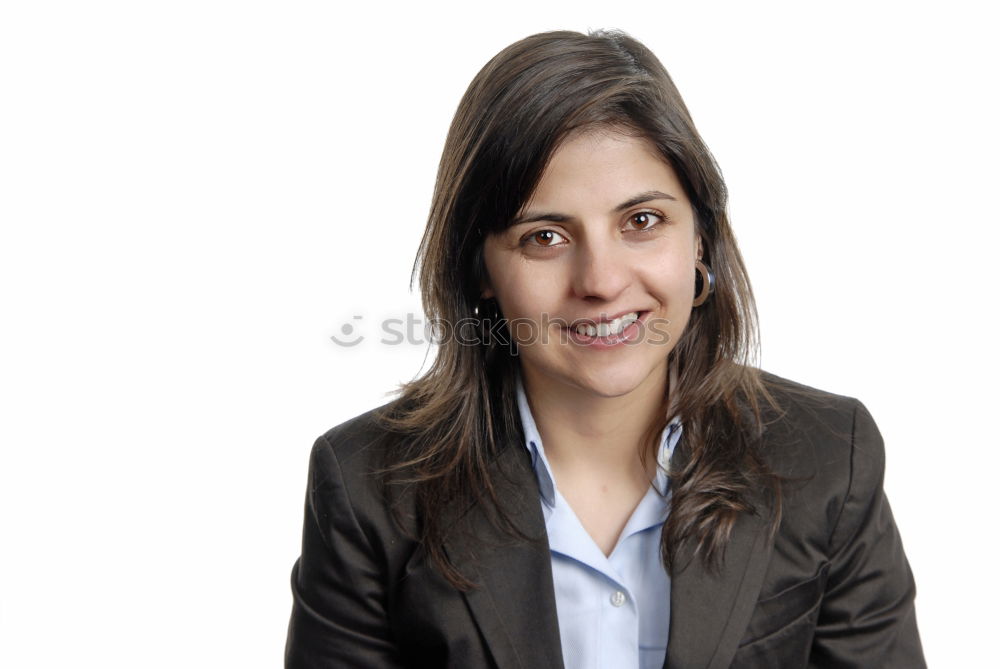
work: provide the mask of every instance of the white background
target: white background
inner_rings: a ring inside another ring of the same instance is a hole
[[[731,188],[731,214],[760,305],[764,368],[810,385],[861,398],[879,423],[887,448],[886,486],[917,581],[919,624],[931,666],[980,666],[995,655],[997,435],[996,272],[998,131],[996,26],[982,3],[896,3],[524,2],[345,6],[329,2],[7,2],[0,11],[0,413],[0,665],[7,667],[280,667],[291,599],[288,575],[299,550],[308,449],[325,429],[385,401],[390,390],[419,373],[426,349],[377,344],[376,322],[420,309],[408,283],[447,127],[468,81],[493,54],[517,39],[542,30],[619,27],[648,44],[671,72]],[[368,338],[355,348],[339,348],[328,339],[348,322]]]

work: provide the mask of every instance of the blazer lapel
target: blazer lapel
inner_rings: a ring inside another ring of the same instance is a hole
[[[752,499],[758,512],[740,514],[735,523],[718,569],[706,568],[700,557],[693,555],[693,547],[685,546],[679,552],[674,573],[671,578],[671,609],[668,646],[664,669],[697,668],[721,669],[729,667],[755,607],[770,559],[773,546],[773,537],[769,531],[771,504],[763,495],[758,494]],[[688,453],[682,450],[674,454],[676,458],[671,466],[683,466]]]
[[[460,571],[478,585],[463,596],[498,667],[563,667],[549,546],[530,456],[520,444],[512,443],[498,455],[498,495],[513,524],[533,541],[517,542],[495,528],[482,506],[475,505],[459,519],[444,546],[449,558]],[[671,582],[671,604],[670,627],[665,669],[698,668],[721,669],[729,667],[754,610],[773,548],[773,540],[768,530],[770,506],[763,498],[757,498],[757,514],[741,514],[735,523],[718,570],[707,570],[689,546],[681,550]]]
[[[458,522],[444,545],[449,558],[460,572],[478,585],[475,589],[464,593],[465,600],[498,667],[563,667],[549,550],[536,480],[530,466],[529,455],[523,447],[511,443],[497,458],[500,499],[513,524],[533,540],[529,542],[517,542],[496,529],[481,506],[475,505]]]
[[[682,567],[671,579],[671,614],[666,669],[697,667],[720,668],[729,667],[740,640],[746,629],[755,606],[769,561],[773,544],[769,536],[767,521],[757,515],[742,514],[736,522],[719,571],[706,570],[699,557],[692,559],[689,551],[682,559]]]

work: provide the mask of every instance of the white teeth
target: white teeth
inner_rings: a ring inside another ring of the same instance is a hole
[[[626,327],[638,320],[638,312],[632,312],[610,322],[603,322],[596,325],[585,324],[581,324],[576,327],[577,334],[593,337],[597,336],[604,337],[620,334]]]

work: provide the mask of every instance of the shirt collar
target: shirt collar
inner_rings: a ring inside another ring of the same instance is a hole
[[[530,408],[520,375],[518,375],[516,381],[517,399],[521,422],[525,438],[525,446],[531,456],[531,463],[537,477],[541,496],[544,503],[553,508],[556,500],[554,480],[544,450],[539,432]],[[669,480],[668,475],[670,459],[682,433],[682,426],[679,415],[669,422],[661,434],[657,455],[658,466],[654,483],[660,494],[666,496]]]

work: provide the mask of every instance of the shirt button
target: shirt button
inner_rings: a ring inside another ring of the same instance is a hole
[[[620,607],[624,605],[626,601],[626,596],[622,591],[617,591],[611,596],[610,600],[611,604],[615,607]]]

